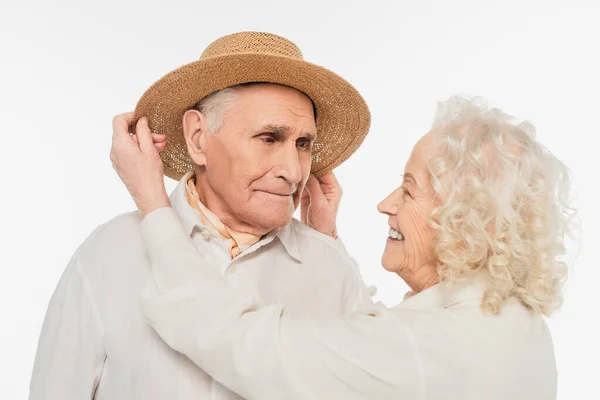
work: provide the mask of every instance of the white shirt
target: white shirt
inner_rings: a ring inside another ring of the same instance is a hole
[[[557,375],[551,338],[543,316],[532,313],[514,298],[508,299],[499,315],[485,314],[479,309],[486,283],[475,279],[468,283],[455,285],[452,289],[439,284],[412,296],[394,308],[372,305],[345,316],[319,320],[289,316],[285,305],[262,306],[249,295],[232,289],[224,279],[206,264],[188,239],[171,209],[161,208],[150,213],[142,223],[142,232],[151,263],[154,280],[145,294],[144,313],[150,323],[170,346],[185,354],[216,379],[249,399],[374,399],[547,400],[556,398]]]
[[[120,216],[97,228],[78,249],[66,269],[50,302],[40,337],[30,388],[30,399],[75,400],[89,399],[112,400],[239,399],[240,397],[214,381],[187,358],[168,347],[142,317],[140,305],[142,292],[151,277],[150,268],[141,237],[139,216],[136,212]],[[170,197],[179,223],[193,243],[195,251],[202,255],[216,274],[238,291],[268,304],[284,304],[290,313],[299,316],[332,317],[356,308],[360,302],[369,300],[352,259],[347,254],[340,243],[294,220],[286,227],[272,232],[231,261],[225,244],[201,224],[199,214],[187,204],[183,179]],[[200,322],[194,316],[190,316],[198,329]]]

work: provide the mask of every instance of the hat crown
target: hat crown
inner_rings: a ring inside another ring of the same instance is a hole
[[[288,57],[302,60],[303,58],[301,51],[294,43],[283,37],[269,33],[261,32],[241,32],[222,37],[216,40],[209,45],[201,55],[200,60],[220,56],[243,53],[268,54]]]

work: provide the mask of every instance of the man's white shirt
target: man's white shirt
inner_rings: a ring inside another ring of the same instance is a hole
[[[148,260],[141,237],[139,215],[135,212],[122,215],[97,228],[76,251],[66,269],[50,302],[40,337],[30,388],[30,399],[97,399],[101,400],[138,399],[148,400],[179,399],[240,399],[237,395],[213,380],[187,358],[168,347],[147,323],[140,311],[140,300],[143,291],[152,277]],[[184,177],[171,196],[171,202],[183,227],[204,259],[214,266],[232,287],[266,304],[282,304],[290,315],[323,318],[345,314],[371,301],[355,265],[340,242],[317,232],[294,219],[287,227],[272,231],[232,261],[229,256],[226,245],[201,223],[198,213],[186,202]]]

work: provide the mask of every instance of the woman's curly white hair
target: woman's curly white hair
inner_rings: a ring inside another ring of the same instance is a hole
[[[533,311],[548,315],[562,304],[562,289],[568,270],[565,260],[565,237],[570,231],[576,212],[569,204],[570,198],[569,172],[566,167],[542,145],[535,140],[535,129],[531,124],[519,121],[497,109],[490,109],[481,98],[469,99],[453,97],[438,106],[434,126],[437,137],[435,156],[428,160],[433,186],[441,204],[431,214],[431,223],[436,232],[434,248],[439,260],[438,271],[441,280],[449,283],[469,277],[480,271],[487,271],[489,286],[482,302],[482,308],[493,313],[499,312],[506,299],[513,295]]]

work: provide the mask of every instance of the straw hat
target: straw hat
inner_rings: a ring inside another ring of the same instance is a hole
[[[209,45],[198,60],[183,66],[167,74],[151,86],[143,95],[135,108],[134,123],[142,116],[147,116],[152,131],[167,134],[167,146],[161,153],[166,177],[178,180],[187,172],[193,169],[193,163],[188,154],[182,127],[182,118],[184,113],[195,106],[200,100],[219,90],[239,84],[253,82],[265,82],[285,85],[301,91],[313,101],[316,111],[317,139],[313,148],[312,173],[319,176],[335,168],[353,154],[364,140],[370,125],[370,113],[364,99],[352,85],[331,71],[303,60],[302,53],[295,44],[284,38],[273,34],[257,32],[240,32],[220,38]]]

